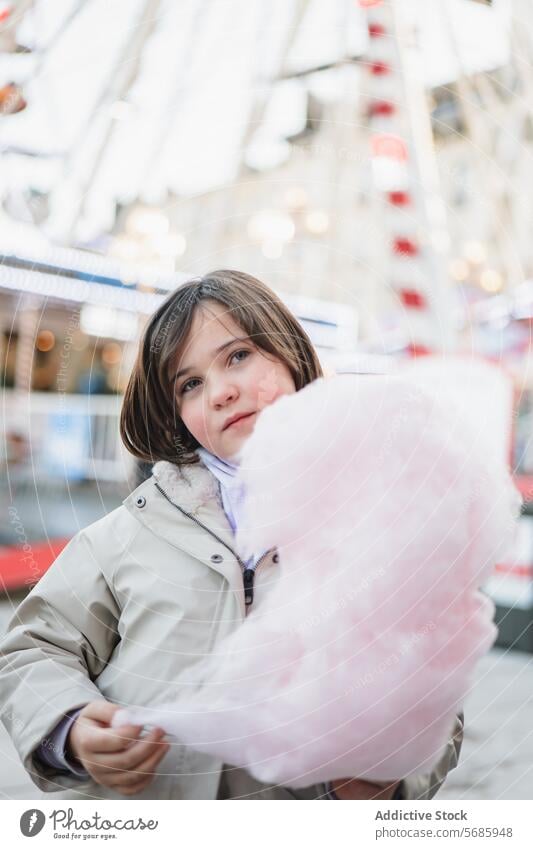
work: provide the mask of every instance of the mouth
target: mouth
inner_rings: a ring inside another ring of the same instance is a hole
[[[237,419],[231,422],[222,429],[225,431],[240,425],[241,423],[254,416],[255,412],[245,414],[241,416]]]

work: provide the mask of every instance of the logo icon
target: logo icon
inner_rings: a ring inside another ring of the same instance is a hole
[[[42,829],[46,820],[45,815],[40,809],[29,809],[23,813],[20,819],[20,828],[23,835],[27,837],[32,837],[38,834]]]

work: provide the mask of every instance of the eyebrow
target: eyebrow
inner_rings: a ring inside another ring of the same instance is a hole
[[[226,348],[230,347],[233,343],[247,341],[251,340],[249,336],[243,337],[233,337],[221,345],[212,352],[211,356],[214,358],[215,356]],[[198,370],[194,366],[190,366],[185,368],[178,371],[174,376],[174,380],[176,380],[180,377],[189,372]]]

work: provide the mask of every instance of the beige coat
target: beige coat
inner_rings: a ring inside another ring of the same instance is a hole
[[[153,476],[136,489],[120,507],[76,535],[18,608],[0,645],[0,715],[29,774],[48,799],[129,798],[94,783],[45,767],[33,754],[67,711],[102,697],[114,703],[148,705],[171,699],[175,676],[206,654],[246,617],[241,566],[233,548],[233,534],[222,507],[216,480],[204,464],[181,469],[165,461],[155,464]],[[316,784],[299,791],[259,784],[244,769],[228,769],[216,758],[176,744],[160,762],[152,783],[134,798],[158,799],[273,798],[320,798],[325,786]],[[432,798],[458,759],[462,738],[462,715],[444,757],[431,774],[405,779],[403,789],[406,798]],[[255,586],[256,599],[279,559],[273,548],[257,566]]]

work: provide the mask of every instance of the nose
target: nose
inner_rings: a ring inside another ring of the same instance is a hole
[[[238,398],[238,390],[234,383],[222,380],[217,380],[216,384],[212,386],[209,392],[209,404],[215,409],[220,409]]]

